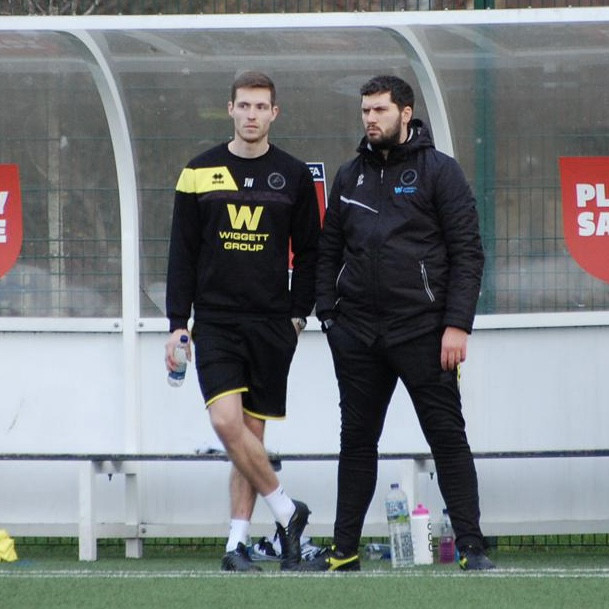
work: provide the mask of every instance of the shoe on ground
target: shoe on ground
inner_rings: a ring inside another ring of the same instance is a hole
[[[360,571],[361,568],[358,554],[346,555],[337,550],[335,546],[323,549],[316,557],[309,561],[301,563],[298,567],[299,571],[313,572],[316,571],[320,572],[325,571],[331,572],[336,571]]]
[[[301,545],[301,555],[302,561],[309,561],[313,560],[322,552],[322,548],[311,543],[311,538],[302,536],[300,541]]]
[[[482,549],[471,546],[466,546],[459,549],[459,559],[458,563],[461,569],[466,570],[488,570],[496,568],[491,560],[487,557]]]
[[[244,572],[258,572],[262,570],[261,568],[253,563],[250,558],[246,547],[243,543],[239,542],[236,549],[228,552],[223,557],[221,563],[221,567],[223,571]]]
[[[300,539],[305,527],[308,523],[308,518],[310,511],[307,505],[294,499],[295,511],[290,520],[286,528],[277,523],[277,534],[279,538],[281,550],[280,570],[292,570],[296,569],[301,560],[301,548]]]
[[[265,536],[260,538],[258,542],[253,545],[250,552],[250,557],[252,561],[280,561],[280,549],[275,547],[275,543],[266,537]]]
[[[270,561],[279,562],[281,555],[281,546],[277,533],[272,540],[263,535],[249,550],[250,559],[255,562]],[[311,543],[311,538],[303,535],[300,540],[301,550],[301,557],[302,561],[306,561],[311,560],[318,555],[322,548]]]

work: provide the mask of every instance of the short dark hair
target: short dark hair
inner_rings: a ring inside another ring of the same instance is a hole
[[[254,71],[248,71],[240,74],[234,81],[231,88],[231,101],[234,102],[236,97],[237,90],[243,88],[256,88],[269,89],[271,96],[271,105],[275,107],[276,95],[276,91],[274,83],[269,76],[263,73]]]
[[[406,82],[398,77],[390,75],[380,75],[371,79],[362,86],[360,90],[361,97],[381,93],[390,92],[391,96],[391,101],[396,104],[401,111],[407,106],[414,108],[414,93],[412,87]]]

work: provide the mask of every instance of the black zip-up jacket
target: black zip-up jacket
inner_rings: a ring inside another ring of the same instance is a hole
[[[391,148],[386,160],[379,152],[371,149],[365,137],[360,144],[357,157],[341,166],[332,185],[318,256],[316,287],[316,313],[321,322],[332,317],[370,346],[381,335],[388,344],[396,344],[451,325],[471,333],[480,288],[484,261],[475,201],[461,168],[453,158],[436,150],[426,127],[419,119],[411,120],[409,141]]]
[[[185,327],[194,306],[195,320],[220,321],[237,319],[307,317],[313,308],[315,296],[315,272],[320,220],[316,193],[311,173],[305,163],[272,145],[264,155],[251,159],[232,155],[226,143],[210,149],[189,162],[182,172],[176,187],[168,265],[166,303],[170,331]],[[293,256],[293,268],[290,285],[288,270],[290,243]]]

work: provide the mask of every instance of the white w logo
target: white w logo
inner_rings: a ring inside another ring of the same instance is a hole
[[[246,226],[247,230],[254,231],[257,229],[262,214],[263,208],[262,206],[257,206],[253,212],[249,206],[241,206],[237,211],[237,207],[233,204],[227,204],[228,211],[232,228],[235,230],[239,230]]]

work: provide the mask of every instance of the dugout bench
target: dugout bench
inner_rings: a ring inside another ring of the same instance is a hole
[[[14,453],[0,453],[0,461],[34,461],[79,462],[79,518],[78,525],[79,559],[83,561],[93,561],[97,559],[97,540],[103,536],[97,534],[95,481],[97,475],[125,475],[125,532],[124,537],[126,545],[125,552],[127,558],[141,558],[143,554],[143,540],[140,534],[141,523],[139,519],[137,465],[142,462],[197,461],[228,461],[226,454],[220,451],[159,454],[128,454]],[[431,453],[381,453],[378,459],[405,461],[406,488],[411,504],[416,506],[418,497],[418,474],[429,473],[432,477],[436,469]],[[498,451],[494,452],[473,452],[474,459],[528,459],[609,457],[609,449],[591,449],[585,450]],[[275,470],[279,471],[283,461],[338,461],[338,453],[313,453],[287,454],[269,454],[269,459]]]

